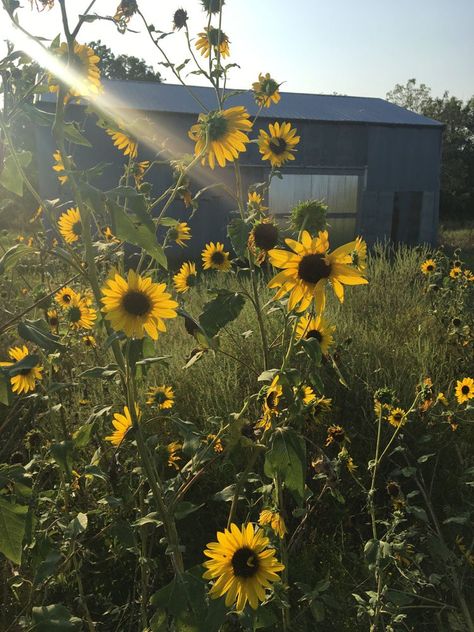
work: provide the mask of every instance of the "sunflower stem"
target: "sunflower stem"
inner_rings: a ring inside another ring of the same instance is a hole
[[[252,469],[254,465],[258,455],[258,450],[253,447],[252,453],[243,472],[240,475],[237,480],[234,493],[232,500],[227,523],[227,528],[229,529],[231,524],[235,521],[235,517],[237,509],[238,500],[243,487],[247,480],[248,476]]]
[[[288,549],[285,537],[284,535],[280,540],[281,561],[284,566],[282,573],[282,580],[286,589],[289,585],[288,580]],[[279,513],[284,516],[285,513],[282,482],[280,476],[277,475],[274,479],[274,483],[276,492],[278,509]],[[290,610],[284,606],[282,608],[282,618],[283,632],[290,630]]]

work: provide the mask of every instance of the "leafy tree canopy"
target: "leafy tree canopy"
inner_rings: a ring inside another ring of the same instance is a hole
[[[101,40],[93,41],[88,44],[96,53],[100,58],[99,66],[102,78],[111,79],[161,82],[161,74],[155,70],[142,59],[132,56],[121,54],[116,56],[109,47],[101,43]]]

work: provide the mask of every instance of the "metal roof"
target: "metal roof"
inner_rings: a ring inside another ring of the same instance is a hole
[[[442,123],[410,111],[380,98],[281,92],[281,99],[278,104],[274,104],[260,113],[260,118],[303,120],[391,125],[444,127]],[[198,114],[203,111],[202,104],[209,110],[216,109],[216,97],[213,87],[189,86],[189,90],[180,84],[175,84],[125,80],[104,80],[105,96],[109,95],[125,106],[133,109],[140,110],[186,114]],[[251,91],[244,91],[236,95],[232,94],[226,101],[226,106],[244,105],[252,115],[258,112]],[[52,94],[43,94],[40,101],[54,101],[56,96]]]

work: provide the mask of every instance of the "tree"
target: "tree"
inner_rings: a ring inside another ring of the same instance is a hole
[[[432,97],[430,88],[423,84],[417,86],[416,79],[410,79],[405,86],[397,84],[393,90],[387,93],[387,99],[396,104],[441,122],[445,125],[443,136],[443,145],[441,179],[440,214],[443,219],[467,220],[472,217],[472,210],[474,206],[474,96],[466,103],[444,91],[443,97]]]
[[[111,49],[104,45],[99,40],[90,42],[89,45],[100,58],[99,66],[102,78],[112,79],[161,82],[161,74],[155,70],[142,59],[136,57],[123,54],[116,56]]]

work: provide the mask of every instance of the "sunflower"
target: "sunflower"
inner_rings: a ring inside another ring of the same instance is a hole
[[[167,447],[168,459],[167,463],[169,467],[172,467],[179,471],[179,465],[177,464],[181,461],[181,457],[178,453],[182,448],[182,444],[177,441],[169,443]]]
[[[108,226],[107,225],[103,231],[103,235],[106,241],[110,243],[120,243],[120,241],[113,233],[110,227]]]
[[[102,301],[104,306],[102,311],[106,314],[106,319],[110,321],[114,330],[123,332],[129,337],[142,338],[146,332],[152,339],[156,340],[160,332],[166,331],[166,327],[163,319],[173,318],[177,316],[176,308],[179,304],[171,299],[171,295],[166,292],[166,285],[154,283],[150,278],[142,277],[130,269],[126,280],[118,273],[107,281],[102,290],[103,297]]]
[[[199,33],[195,46],[202,56],[209,58],[212,49],[216,57],[218,49],[221,57],[226,59],[230,54],[229,44],[230,42],[228,36],[221,30],[220,30],[211,26],[205,28],[204,32]]]
[[[201,4],[202,4],[204,10],[208,13],[215,14],[220,12],[221,7],[225,4],[225,0],[201,0]]]
[[[42,375],[43,367],[37,365],[30,368],[21,369],[19,373],[10,377],[10,380],[12,391],[19,394],[26,393],[35,389],[36,380],[42,380]],[[27,357],[29,354],[28,348],[24,345],[21,347],[13,347],[9,349],[8,353],[13,362],[0,362],[0,366],[10,367]]]
[[[351,261],[352,265],[356,267],[361,272],[365,270],[367,266],[367,246],[365,241],[361,237],[357,237],[354,243],[354,250],[350,253],[351,257]]]
[[[100,70],[98,66],[100,59],[90,46],[78,44],[77,42],[73,42],[72,58],[68,60],[69,54],[67,43],[64,42],[53,52],[66,64],[74,71],[73,84],[69,87],[68,92],[65,98],[66,101],[73,97],[86,96],[94,96],[99,95],[102,90],[100,79]],[[57,78],[50,74],[48,80],[50,92],[59,92],[59,86],[57,82]]]
[[[261,129],[259,133],[258,143],[259,149],[263,160],[269,160],[272,166],[279,168],[287,161],[296,159],[293,154],[295,147],[300,142],[300,137],[296,135],[296,128],[292,128],[290,123],[285,122],[281,123],[276,122],[273,124],[269,124],[269,128],[270,134]]]
[[[115,413],[113,417],[112,424],[115,429],[111,435],[105,437],[105,440],[109,441],[116,447],[120,446],[130,428],[132,427],[133,423],[129,408],[126,405],[123,410],[123,414]],[[139,420],[141,414],[138,405],[135,404],[136,419]]]
[[[316,395],[313,390],[310,386],[302,385],[301,387],[301,391],[303,399],[303,403],[306,405],[314,404],[317,398]]]
[[[253,191],[248,193],[248,208],[249,212],[262,212],[268,210],[268,207],[263,205],[264,200],[263,195]]]
[[[279,538],[283,539],[287,531],[286,525],[282,516],[279,512],[268,509],[265,509],[260,512],[258,523],[261,526],[270,526],[271,528]]]
[[[225,603],[228,607],[235,604],[237,611],[242,611],[248,601],[252,608],[257,609],[259,602],[266,600],[265,589],[270,587],[271,583],[279,580],[278,572],[284,571],[284,565],[277,561],[274,549],[268,547],[269,541],[260,530],[254,530],[254,526],[250,523],[239,528],[236,524],[232,523],[229,529],[217,533],[217,542],[210,542],[204,554],[211,559],[203,563],[207,570],[203,575],[204,579],[216,580],[209,592],[212,598],[218,598],[226,594]]]
[[[57,310],[52,308],[47,311],[47,317],[48,323],[51,328],[53,332],[57,333],[59,328],[59,317],[58,312]]]
[[[136,141],[132,140],[130,136],[121,131],[107,128],[105,131],[112,138],[114,146],[121,150],[125,156],[129,156],[133,160],[137,157],[138,151],[138,145]]]
[[[434,272],[436,268],[436,263],[434,259],[429,258],[422,263],[420,267],[423,274],[429,275],[430,274]]]
[[[458,380],[456,385],[455,394],[457,400],[459,404],[466,402],[474,397],[474,379],[467,377],[460,380]]]
[[[207,440],[212,444],[214,452],[218,454],[223,452],[224,451],[224,447],[221,439],[216,435],[212,433],[207,435]]]
[[[472,282],[474,281],[474,275],[472,271],[471,270],[466,268],[463,273],[464,276],[467,281]]]
[[[325,396],[321,396],[316,398],[312,404],[312,409],[311,411],[314,418],[318,419],[331,411],[332,405],[332,399],[324,397]]]
[[[269,218],[264,218],[264,219],[256,223],[249,234],[248,245],[252,252],[255,252],[255,248],[258,248],[264,251],[264,254],[276,246],[278,242],[279,232],[277,225]]]
[[[172,387],[164,385],[150,388],[147,394],[148,398],[146,402],[149,405],[156,406],[160,410],[164,410],[172,408],[174,404],[174,400],[175,396]]]
[[[171,227],[168,232],[168,237],[178,245],[182,247],[186,246],[185,240],[186,241],[191,239],[190,229],[189,225],[185,222],[177,222],[175,226]]]
[[[77,297],[78,295],[71,287],[65,286],[55,294],[55,300],[61,307],[65,308],[69,307],[73,299]]]
[[[96,310],[90,307],[90,303],[89,299],[76,295],[72,299],[66,312],[66,316],[72,328],[77,330],[81,328],[88,329],[92,329],[97,316]]]
[[[458,278],[462,275],[462,271],[461,267],[457,266],[455,266],[451,268],[449,275],[452,278]]]
[[[52,169],[58,173],[58,179],[61,185],[64,185],[69,179],[67,175],[65,175],[65,166],[63,160],[61,153],[58,149],[52,154],[56,164],[53,165]],[[59,175],[63,173],[64,175]]]
[[[178,8],[175,12],[173,16],[173,30],[180,30],[186,26],[188,18],[188,12],[182,8]]]
[[[145,174],[150,167],[150,161],[146,160],[140,162],[134,163],[132,171],[136,186],[139,186],[143,180]]]
[[[191,262],[186,262],[181,265],[178,273],[173,276],[174,285],[177,292],[182,293],[187,292],[189,288],[194,286],[197,278],[196,265]]]
[[[272,417],[277,414],[280,400],[283,394],[283,390],[281,384],[279,384],[279,376],[276,375],[267,389],[263,401],[263,417],[257,422],[256,427],[268,430],[271,426]]]
[[[86,335],[82,337],[83,344],[87,347],[91,348],[95,348],[97,347],[97,343],[95,337],[91,335]]]
[[[315,316],[305,315],[299,319],[296,330],[297,339],[312,339],[314,338],[319,342],[322,354],[327,355],[329,348],[334,342],[332,334],[335,332],[336,327],[328,323],[322,315]]]
[[[388,420],[391,425],[397,428],[398,427],[405,424],[406,420],[406,413],[403,409],[399,408],[392,408],[388,417]]]
[[[347,265],[351,260],[350,254],[353,250],[355,241],[344,245],[329,253],[329,243],[327,231],[320,231],[317,237],[312,238],[308,231],[302,231],[301,242],[291,239],[286,239],[286,244],[294,251],[293,253],[280,249],[269,250],[269,261],[276,267],[284,269],[267,284],[271,288],[280,287],[273,300],[277,300],[290,291],[288,309],[292,310],[299,304],[297,311],[305,311],[314,299],[319,313],[323,313],[325,306],[325,286],[327,281],[331,282],[334,291],[339,300],[343,303],[344,295],[343,284],[350,285],[358,285],[368,283],[361,272]]]
[[[327,437],[326,441],[325,446],[329,446],[333,443],[342,443],[347,439],[346,434],[344,429],[339,425],[332,425],[328,427],[327,433]]]
[[[208,161],[210,168],[214,169],[216,162],[223,168],[227,161],[233,162],[240,154],[246,150],[245,146],[249,139],[246,133],[250,131],[252,126],[248,113],[243,106],[237,106],[225,110],[213,111],[206,114],[200,114],[197,123],[190,128],[188,135],[196,144],[194,152],[196,156],[204,154],[201,162],[204,166]]]
[[[229,256],[229,253],[224,251],[224,245],[219,242],[215,243],[211,242],[205,246],[205,247],[201,254],[203,262],[203,270],[213,269],[225,272],[229,271],[231,268],[231,264]]]
[[[272,102],[276,104],[280,101],[281,97],[279,91],[279,84],[273,79],[271,77],[269,73],[263,74],[259,72],[259,80],[251,85],[253,86],[254,96],[256,102],[259,107],[265,107],[269,108],[271,106]]]
[[[78,207],[69,209],[59,217],[58,224],[59,231],[66,243],[71,244],[78,240],[82,233],[82,225],[80,212]]]

